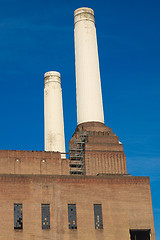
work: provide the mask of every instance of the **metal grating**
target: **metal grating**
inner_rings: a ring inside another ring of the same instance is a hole
[[[76,174],[77,175],[84,175],[84,152],[85,144],[87,141],[87,135],[85,131],[81,132],[80,133],[79,139],[75,139],[74,143],[73,145],[69,147],[69,159],[70,171],[70,175]]]
[[[95,225],[95,229],[103,229],[103,225],[102,214],[102,208],[101,204],[94,204],[94,213]]]
[[[69,229],[77,229],[76,213],[76,204],[68,204],[68,217]]]
[[[23,229],[23,223],[22,208],[22,204],[20,203],[15,203],[14,206],[14,229]]]
[[[50,229],[50,204],[41,204],[41,208],[42,218],[42,229]]]

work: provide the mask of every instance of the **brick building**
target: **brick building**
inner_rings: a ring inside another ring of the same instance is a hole
[[[0,150],[0,224],[1,228],[0,235],[0,239],[21,240],[50,240],[54,239],[59,240],[73,240],[71,239],[86,240],[90,239],[95,240],[155,240],[155,235],[152,206],[150,183],[148,177],[135,177],[127,174],[126,159],[123,147],[115,133],[101,121],[94,120],[80,121],[69,143],[69,159],[65,158],[63,153],[52,151],[18,151]],[[91,14],[90,18],[92,21],[93,13],[87,9],[88,13],[85,12],[85,19]],[[79,10],[84,13],[84,8]]]
[[[109,239],[116,240],[117,238],[121,239],[154,240],[155,236],[153,218],[150,185],[148,177],[135,177],[127,174],[125,155],[123,151],[123,146],[119,141],[118,137],[113,134],[110,128],[101,123],[86,123],[78,126],[70,142],[70,159],[61,159],[61,154],[53,152],[19,151],[10,151],[0,150],[0,211],[2,216],[0,221],[1,229],[0,239],[16,239],[77,239]]]

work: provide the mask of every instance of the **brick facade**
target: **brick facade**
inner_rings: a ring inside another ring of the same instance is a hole
[[[68,175],[69,173],[69,160],[67,159],[61,159],[61,154],[57,152],[47,152],[41,151],[43,152],[33,151],[22,151],[14,150],[16,151],[6,150],[0,150],[0,174],[47,174],[52,175],[50,174],[57,175]]]
[[[60,153],[56,152],[18,151],[0,150],[0,224],[1,228],[0,235],[0,240],[10,239],[11,240],[50,240],[54,239],[59,240],[117,240],[130,240],[130,230],[138,229],[150,231],[150,240],[155,240],[155,235],[153,219],[152,205],[149,178],[147,177],[134,177],[127,174],[126,159],[123,149],[123,145],[119,142],[119,138],[114,134],[110,128],[101,123],[90,123],[80,124],[77,128],[70,141],[70,159],[61,159]],[[72,168],[76,168],[73,162],[77,160],[77,152],[82,158],[84,165],[82,175],[70,175]],[[102,217],[102,223],[103,229],[96,229],[95,226],[99,226],[99,222],[95,222],[94,205],[100,206]],[[76,219],[72,222],[77,226],[69,230],[68,204],[74,207]],[[22,229],[14,229],[15,221],[19,221],[19,215],[14,218],[15,215],[14,206],[23,206],[18,213],[23,220]],[[51,224],[42,228],[42,213],[41,204],[48,207],[49,215],[43,215],[43,224]],[[72,150],[80,145],[83,150]],[[71,159],[71,152],[75,160]]]
[[[155,239],[152,210],[150,186],[148,177],[137,177],[117,175],[87,176],[74,176],[32,175],[0,175],[0,182],[1,186],[0,191],[0,209],[1,217],[0,221],[1,229],[0,239],[6,239],[15,240],[34,239],[38,240],[45,239],[68,240],[77,239],[82,240],[87,239],[98,240],[102,239],[117,240],[117,235],[119,240],[130,240],[129,229],[151,229],[151,240]],[[23,221],[23,230],[14,230],[14,213],[13,209],[14,203],[22,203]],[[42,229],[41,218],[41,205],[46,203],[50,204],[50,229],[46,230]],[[77,229],[73,230],[69,229],[68,224],[68,204],[76,204],[77,224]],[[101,204],[102,208],[103,228],[102,230],[95,229],[93,204]]]
[[[70,147],[76,148],[76,144],[78,139],[80,139],[81,134],[85,133],[86,137],[86,140],[84,148],[84,169],[85,175],[96,175],[100,173],[113,174],[127,174],[126,159],[125,154],[123,150],[123,145],[119,141],[119,137],[116,136],[109,127],[106,127],[105,124],[101,123],[93,122],[87,122],[89,123],[85,123],[78,125],[70,141]]]

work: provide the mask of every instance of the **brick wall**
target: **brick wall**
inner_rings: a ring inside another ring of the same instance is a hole
[[[86,240],[90,239],[95,240],[129,240],[129,229],[151,229],[151,240],[155,240],[151,198],[149,179],[148,177],[137,177],[113,175],[92,177],[87,176],[83,177],[64,176],[20,175],[0,175],[0,210],[1,214],[0,223],[1,228],[0,239],[29,240],[27,239],[36,240],[46,239],[49,240],[53,239],[60,240]],[[14,203],[23,203],[23,230],[14,230],[14,211],[13,209]],[[42,230],[41,221],[41,204],[46,203],[50,204],[50,230]],[[76,204],[77,216],[77,230],[70,230],[68,227],[68,204]],[[102,204],[103,230],[95,230],[93,204]]]
[[[69,160],[67,159],[61,159],[61,154],[57,152],[48,152],[26,151],[22,151],[14,150],[16,151],[4,150],[0,150],[0,174],[47,174],[52,175],[50,174],[59,175],[68,175],[69,173]]]
[[[86,175],[96,175],[100,173],[117,174],[127,174],[126,165],[126,158],[124,152],[103,152],[89,151],[85,151],[85,171]]]
[[[70,149],[74,149],[78,148],[77,142],[83,141],[84,137],[80,137],[85,134],[85,139],[83,155],[84,167],[84,174],[89,175],[96,175],[100,173],[113,174],[127,174],[126,159],[125,154],[123,150],[123,144],[119,142],[119,137],[114,134],[110,128],[105,126],[105,124],[96,122],[92,122],[88,123],[85,123],[78,125],[70,141],[69,146],[70,144]],[[74,158],[71,163],[72,169],[74,171]],[[75,151],[72,151],[73,156]],[[75,154],[77,154],[76,150]]]

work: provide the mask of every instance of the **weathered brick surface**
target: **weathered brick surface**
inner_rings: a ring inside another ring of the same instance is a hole
[[[78,125],[70,141],[70,147],[72,148],[76,148],[76,141],[81,138],[81,134],[86,134],[86,140],[84,150],[84,162],[85,174],[88,175],[97,175],[98,173],[119,174],[127,174],[126,159],[125,154],[123,150],[123,146],[119,141],[119,137],[116,136],[109,127],[106,127],[105,124],[96,122],[88,122],[90,123],[85,123]]]
[[[107,152],[117,151],[118,152],[123,151],[123,145],[121,144],[107,143],[106,145],[105,143],[97,144],[91,142],[87,142],[85,146],[85,150],[87,151],[91,151],[91,150],[95,152],[95,151],[100,152],[104,151]]]
[[[87,176],[83,177],[39,175],[0,175],[0,211],[1,215],[0,222],[1,229],[0,234],[0,240],[14,239],[15,240],[40,240],[45,239],[49,240],[53,239],[60,240],[86,240],[90,239],[95,240],[129,240],[129,229],[151,229],[151,240],[155,240],[154,226],[153,221],[151,197],[149,179],[148,177],[138,177],[111,175],[92,177]],[[23,203],[23,217],[24,229],[18,231],[14,230],[14,212],[13,207],[14,203]],[[41,223],[41,203],[50,203],[51,230],[42,230]],[[76,204],[77,214],[77,230],[68,230],[68,204]],[[94,219],[93,204],[102,204],[103,226],[104,230],[95,230],[94,223]]]
[[[60,153],[53,152],[49,152],[25,151],[20,151],[0,150],[0,174],[47,174],[52,175],[50,174],[59,175],[68,175],[69,173],[69,160],[67,159],[61,159],[61,157]]]
[[[126,168],[126,158],[124,152],[108,152],[110,153],[104,152],[88,151],[86,152],[85,153],[85,171],[86,175],[96,175],[100,173],[119,174],[125,174],[127,173]]]
[[[105,126],[105,124],[92,122],[78,125],[74,134],[70,142],[70,146],[74,146],[75,140],[79,142],[81,132],[86,133],[86,141],[84,145],[84,152],[85,176],[69,176],[69,159],[61,159],[60,153],[52,152],[22,151],[16,151],[0,150],[0,224],[1,228],[0,233],[0,240],[40,240],[44,239],[49,240],[53,239],[60,240],[124,240],[130,239],[129,233],[129,229],[151,229],[151,240],[155,240],[152,206],[149,177],[134,177],[127,175],[126,158],[123,149],[123,145],[119,142],[119,138],[114,134],[110,128]],[[14,230],[14,203],[23,203],[23,230]],[[50,204],[50,230],[42,230],[41,219],[41,205],[46,203]],[[77,230],[69,230],[68,225],[68,204],[76,204],[77,214]],[[102,204],[103,226],[104,230],[96,230],[94,223],[94,215],[93,204]]]

